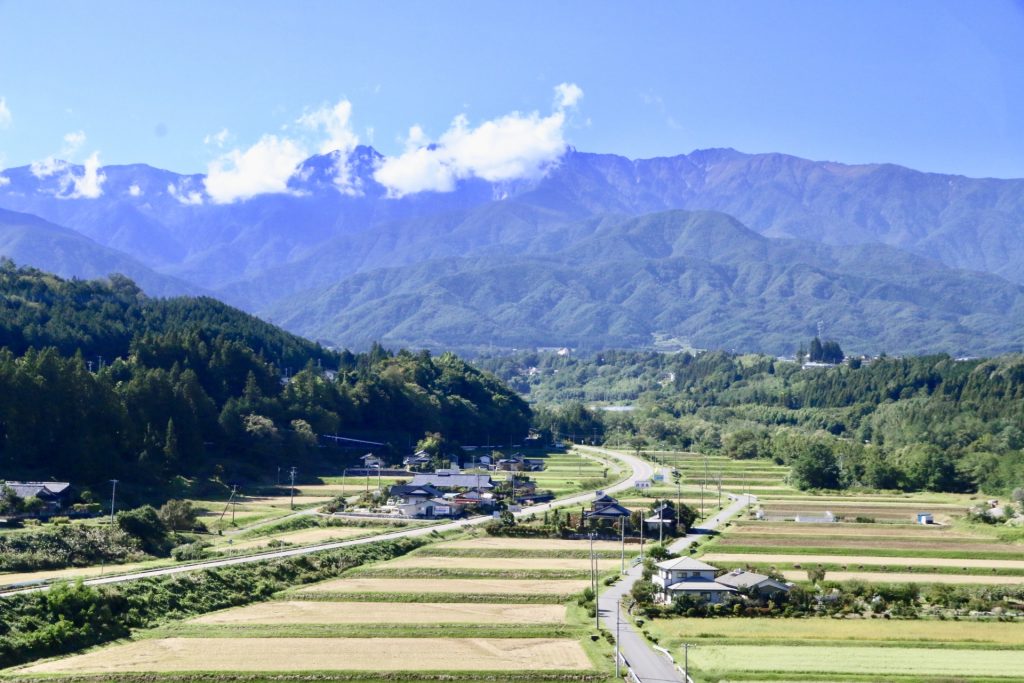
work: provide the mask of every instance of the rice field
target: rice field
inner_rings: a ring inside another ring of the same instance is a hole
[[[375,565],[375,569],[399,569],[422,568],[452,570],[469,569],[488,569],[513,571],[520,570],[568,570],[589,571],[590,559],[564,558],[536,558],[514,557],[493,558],[489,557],[454,557],[411,555]],[[598,559],[599,571],[609,571],[619,567],[619,561],[610,559]]]
[[[757,643],[768,641],[827,641],[932,642],[967,643],[1024,647],[1024,623],[1002,622],[970,622],[968,631],[964,622],[927,620],[842,619],[816,618],[733,619],[680,619],[651,621],[648,629],[673,648],[683,642],[742,641]]]
[[[114,646],[72,657],[26,667],[22,672],[33,674],[112,674],[130,672],[281,672],[337,670],[368,671],[440,671],[585,670],[593,668],[589,658],[578,642],[566,639],[526,638],[167,638],[143,640]]]
[[[976,584],[981,585],[1018,585],[1024,582],[1024,576],[987,575],[983,574],[918,573],[898,572],[843,571],[828,571],[825,578],[830,581],[838,581],[855,580],[878,583],[938,583],[962,585]],[[780,573],[789,581],[806,581],[808,572],[799,570],[785,570]]]
[[[570,550],[589,549],[590,543],[585,541],[541,538],[506,538],[486,536],[473,537],[437,544],[431,547],[436,550],[451,548],[458,549],[483,549],[508,550],[510,556],[514,556],[516,550]],[[610,541],[595,541],[593,545],[595,550],[608,551],[620,551],[620,544]]]
[[[729,673],[838,674],[863,674],[931,676],[966,675],[1020,680],[1020,672],[1024,671],[1024,650],[1013,650],[844,646],[764,645],[709,645],[692,649],[689,657],[691,666],[699,669],[705,681],[728,678]]]
[[[434,624],[442,623],[565,624],[567,619],[566,606],[555,604],[407,603],[383,602],[330,602],[279,600],[217,612],[194,619],[189,623],[211,625],[276,624]]]
[[[299,594],[329,593],[334,594],[352,593],[413,594],[437,594],[456,595],[460,594],[527,595],[570,595],[582,591],[589,583],[585,580],[543,580],[527,579],[517,580],[495,579],[413,579],[361,577],[348,577],[316,584],[299,590]]]

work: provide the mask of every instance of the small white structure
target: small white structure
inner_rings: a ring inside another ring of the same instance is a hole
[[[934,524],[934,519],[933,514],[925,512],[919,512],[916,516],[916,523],[923,525],[927,525]]]
[[[837,521],[835,516],[831,511],[826,511],[823,516],[797,515],[794,521],[798,523],[834,523]]]

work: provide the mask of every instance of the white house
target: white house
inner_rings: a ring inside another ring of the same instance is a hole
[[[688,557],[664,560],[657,564],[657,574],[651,577],[662,602],[672,602],[681,595],[688,595],[705,602],[713,604],[721,603],[726,596],[737,592],[736,588],[717,582],[715,578],[718,568]]]

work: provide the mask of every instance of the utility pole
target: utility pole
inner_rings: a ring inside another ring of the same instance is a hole
[[[230,495],[229,500],[221,514],[219,520],[223,520],[224,516],[226,513],[229,507],[232,509],[232,524],[234,524],[235,518],[234,508],[233,503],[237,488],[237,484],[232,484],[232,490]]]
[[[591,563],[594,589],[595,611],[595,629],[599,629],[599,611],[598,581],[597,560],[594,552],[593,543],[595,534],[591,532]]]
[[[625,574],[625,550],[624,546],[626,518],[622,518],[620,521],[621,539],[621,568],[620,573]]]
[[[663,544],[664,520],[664,516],[663,516],[665,504],[663,500],[660,504],[658,513],[659,529],[659,544]]]
[[[110,523],[113,524],[114,522],[115,505],[116,493],[116,487],[119,480],[115,479],[111,479],[110,482],[112,485],[111,506],[110,519]]]
[[[294,509],[295,480],[297,472],[297,468],[293,465],[290,469],[290,480],[291,484],[290,491],[290,509]]]
[[[644,558],[644,528],[645,524],[641,510],[640,519],[640,557],[642,562]]]
[[[680,479],[676,479],[677,493],[677,502],[675,514],[676,515],[675,519],[677,528],[676,533],[679,533],[678,527],[679,521],[681,518],[681,486]]]
[[[717,482],[718,498],[718,506],[720,510],[722,506],[721,498],[722,494],[722,471],[720,470]]]
[[[687,643],[683,643],[684,653],[684,679],[685,683],[689,683],[690,679],[688,672],[688,651],[690,647],[695,647],[695,645]]]

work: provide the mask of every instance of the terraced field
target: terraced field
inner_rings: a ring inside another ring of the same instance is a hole
[[[202,677],[287,673],[289,680],[318,680],[393,672],[404,681],[453,680],[478,681],[573,680],[582,683],[607,683],[613,666],[610,647],[603,638],[591,637],[592,624],[574,598],[589,584],[589,560],[579,556],[589,552],[590,542],[491,538],[474,529],[453,541],[432,543],[402,558],[357,568],[336,579],[288,590],[267,602],[217,612],[138,634],[131,640],[75,656],[35,664],[16,671],[17,676],[73,676],[75,680],[102,681],[115,677],[132,682],[179,675]],[[602,574],[616,573],[621,545],[600,544]],[[555,578],[569,572],[574,578]]]

